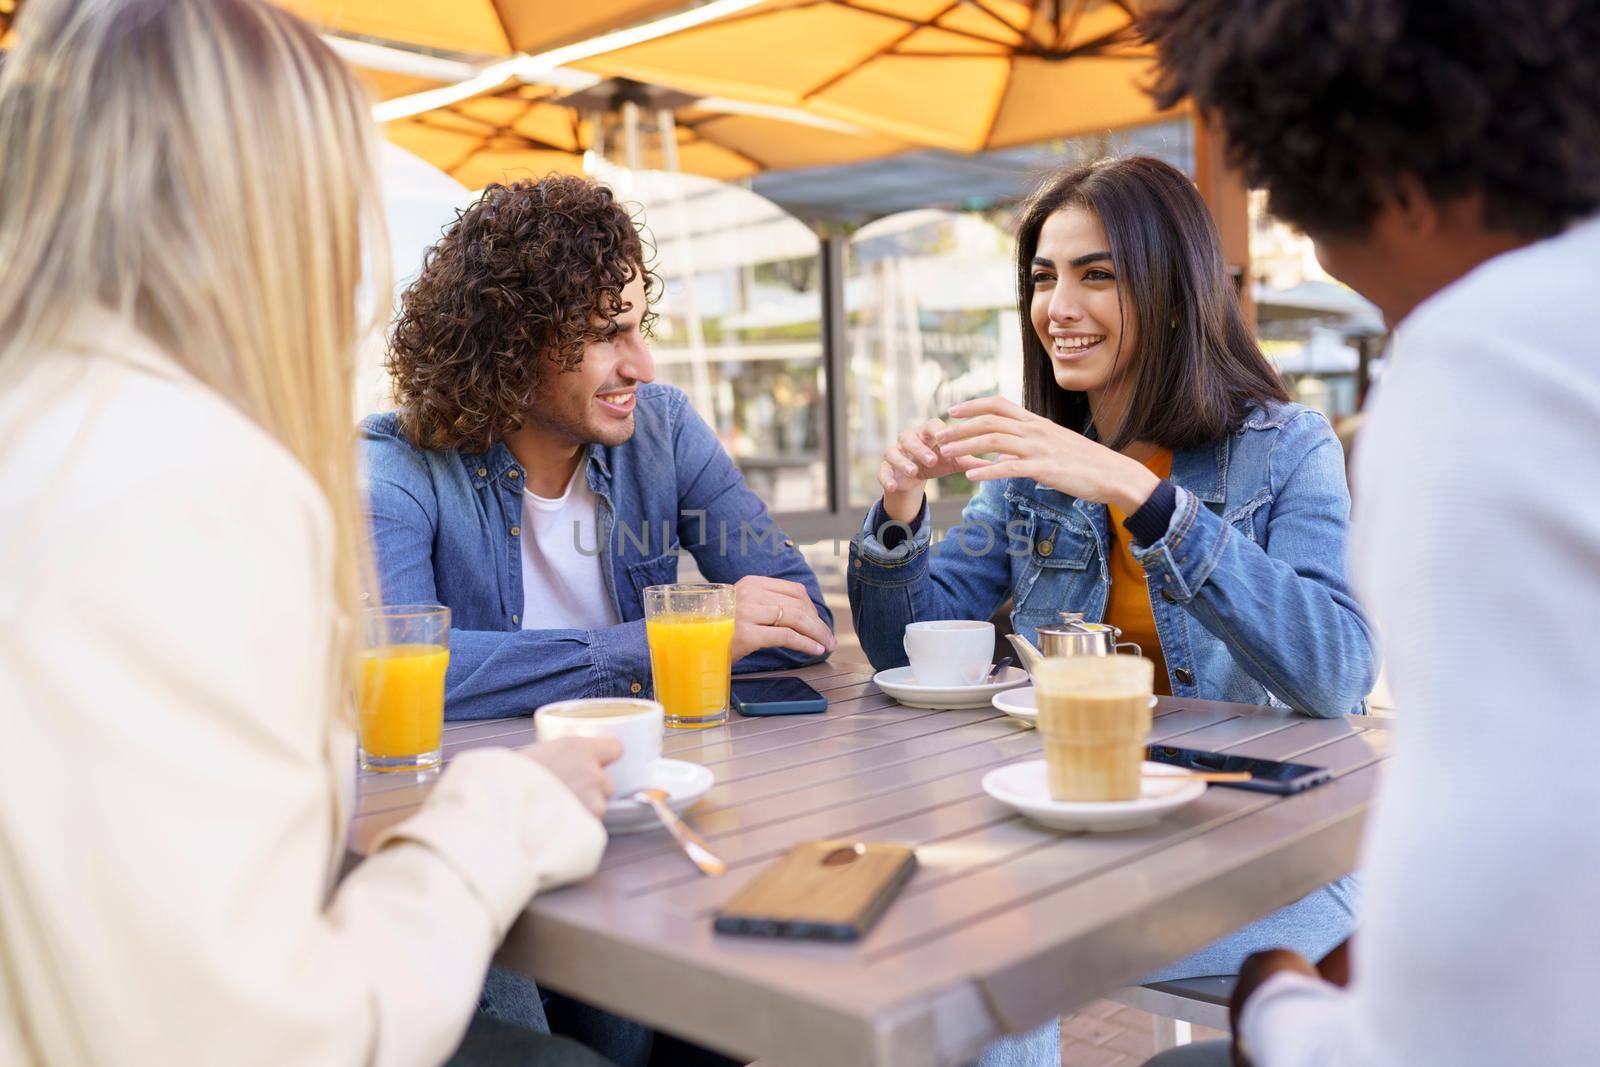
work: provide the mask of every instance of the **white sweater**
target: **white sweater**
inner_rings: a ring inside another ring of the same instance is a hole
[[[1357,448],[1355,560],[1358,581],[1384,635],[1399,719],[1396,752],[1366,843],[1364,902],[1348,994],[1308,979],[1279,975],[1253,996],[1240,1022],[1260,1067],[1360,1064],[1364,1067],[1556,1067],[1600,1062],[1600,805],[1600,516],[1600,219],[1494,259],[1425,302],[1402,324],[1376,405]]]
[[[325,501],[303,468],[274,441],[122,323],[99,311],[74,318],[66,342],[0,395],[0,917],[0,1064],[440,1064],[454,1049],[470,1016],[492,952],[532,892],[591,873],[606,840],[598,821],[544,768],[508,750],[471,751],[454,761],[419,814],[379,838],[371,857],[333,889],[353,785],[353,738],[325,697],[330,666],[332,527]]]

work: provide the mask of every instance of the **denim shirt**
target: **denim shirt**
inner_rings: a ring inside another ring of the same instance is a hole
[[[545,702],[576,697],[646,695],[652,688],[642,602],[644,587],[677,581],[679,554],[687,549],[708,581],[732,583],[750,574],[801,582],[825,623],[833,625],[812,570],[748,486],[714,434],[676,387],[648,383],[637,388],[635,434],[621,447],[588,446],[585,460],[587,483],[597,498],[597,531],[593,535],[607,589],[621,624],[603,629],[522,630],[523,595],[520,529],[525,472],[502,442],[483,454],[418,450],[401,434],[395,412],[371,416],[362,423],[370,518],[384,603],[442,603],[452,610],[451,652],[446,681],[447,719],[472,719],[527,714]],[[762,649],[738,661],[739,672],[803,666],[816,660],[786,649]]]
[[[1179,506],[1162,540],[1132,552],[1146,573],[1154,619],[1174,696],[1288,706],[1310,715],[1328,717],[1359,711],[1377,676],[1374,633],[1351,592],[1345,567],[1349,501],[1341,446],[1323,415],[1301,405],[1274,403],[1253,409],[1238,432],[1206,448],[1175,452],[1171,479],[1180,489]],[[913,536],[889,550],[875,532],[883,521],[880,501],[852,546],[847,590],[863,650],[877,669],[905,664],[902,636],[905,625],[916,620],[989,619],[1009,595],[1014,630],[1037,644],[1036,629],[1065,610],[1080,611],[1092,622],[1103,619],[1110,586],[1108,509],[1023,479],[986,482],[963,511],[962,524],[933,546],[926,505]]]

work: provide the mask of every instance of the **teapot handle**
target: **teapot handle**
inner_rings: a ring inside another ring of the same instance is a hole
[[[1142,656],[1142,650],[1138,644],[1133,642],[1122,642],[1114,645],[1114,651],[1119,652],[1126,648],[1134,649],[1132,655],[1138,655]]]

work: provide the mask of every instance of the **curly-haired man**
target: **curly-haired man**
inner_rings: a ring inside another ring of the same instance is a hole
[[[1362,924],[1350,947],[1318,967],[1282,949],[1247,959],[1235,993],[1235,1060],[1264,1066],[1593,1064],[1600,1046],[1599,908],[1600,854],[1594,831],[1600,776],[1577,762],[1594,688],[1595,626],[1600,610],[1600,282],[1600,8],[1589,0],[1187,0],[1150,11],[1146,26],[1165,67],[1156,95],[1165,106],[1187,96],[1223,128],[1232,157],[1252,184],[1267,188],[1273,212],[1306,229],[1327,269],[1375,302],[1396,331],[1387,372],[1357,446],[1355,564],[1367,602],[1384,635],[1403,728],[1367,844]],[[1158,1057],[1164,1067],[1227,1062],[1227,1047],[1194,1046]]]
[[[650,301],[660,290],[633,220],[605,186],[573,177],[490,186],[429,251],[421,274],[405,293],[387,357],[399,409],[364,422],[370,509],[383,597],[390,603],[438,602],[452,608],[452,651],[447,680],[447,717],[459,719],[526,714],[552,699],[645,693],[652,678],[641,603],[644,587],[676,581],[679,549],[689,551],[708,580],[736,584],[735,669],[765,670],[809,663],[833,650],[832,619],[808,564],[775,524],[681,390],[657,383],[649,345]]]

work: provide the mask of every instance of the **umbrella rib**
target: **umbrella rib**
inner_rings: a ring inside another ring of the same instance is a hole
[[[1057,10],[1056,26],[1057,32],[1053,47],[1054,52],[1064,49],[1075,33],[1085,11],[1087,0],[1076,0],[1065,26],[1063,26],[1060,11],[1060,0],[1056,0]]]
[[[979,150],[987,148],[992,138],[1015,76],[1016,57],[1013,55],[1007,59],[1007,75],[1001,90],[997,95],[994,107],[986,125],[983,138],[979,146]]]
[[[451,111],[452,116],[463,120],[484,130],[478,147],[472,150],[461,162],[480,151],[484,150],[488,141],[498,138],[508,138],[519,142],[519,147],[558,152],[571,153],[571,150],[528,136],[506,126],[457,112]],[[434,129],[442,129],[435,122],[431,121],[428,113],[423,113],[410,119],[419,125]]]
[[[1110,31],[1075,48],[1066,54],[1073,55],[1086,54],[1103,48],[1110,45],[1125,43],[1135,45],[1141,43],[1141,38],[1135,25],[1129,24]]]
[[[758,172],[770,171],[774,169],[771,165],[752,155],[748,151],[732,147],[724,143],[697,133],[702,141],[713,145],[743,160],[756,168]]]
[[[769,17],[777,13],[764,4],[752,8],[718,18],[701,25],[678,31],[671,35],[674,39],[680,39],[682,35],[693,34],[703,29],[714,29],[757,18]],[[787,12],[822,6],[833,6],[842,2],[840,0],[802,0],[784,7],[780,11]]]
[[[1010,34],[1026,37],[1025,31],[1019,31],[1007,21],[990,8],[981,0],[971,0],[970,6],[1000,25]],[[946,27],[937,27],[944,30]],[[946,31],[950,32],[961,32],[959,31]]]
[[[1005,42],[968,31],[936,25],[934,21],[962,4],[953,4],[937,13],[925,21],[912,20],[903,15],[877,9],[865,4],[840,0],[840,5],[852,10],[895,20],[910,26],[913,30],[930,29],[994,47],[1007,48],[1012,46]],[[1017,34],[1016,29],[975,0],[969,0],[967,5],[976,8],[994,19],[1011,34]],[[963,56],[982,55],[979,53],[958,53]],[[896,46],[904,41],[903,37],[890,46]],[[930,54],[919,52],[907,55],[919,55]]]
[[[851,67],[831,75],[821,83],[805,91],[800,98],[802,102],[810,100],[860,70],[867,64],[890,53],[916,33],[941,17],[960,6],[960,0],[954,0],[936,14],[927,22],[919,23],[896,16],[906,23],[908,27],[905,32],[876,51],[860,60]]]

